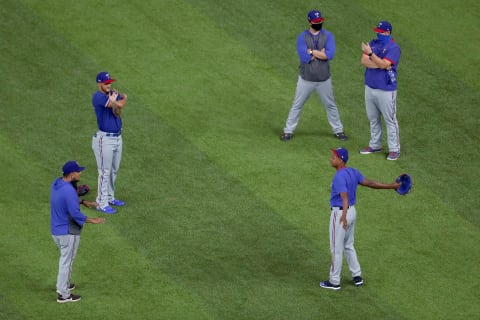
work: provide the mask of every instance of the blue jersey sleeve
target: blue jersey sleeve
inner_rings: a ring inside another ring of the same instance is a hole
[[[399,47],[395,45],[396,46],[391,45],[387,52],[387,53],[384,58],[385,59],[391,62],[394,67],[395,67],[398,65],[400,58],[400,53],[401,55],[400,49]]]
[[[78,196],[75,189],[72,188],[72,191],[69,192],[67,200],[67,208],[69,213],[72,218],[79,226],[83,226],[87,218],[80,210],[80,205],[78,200]]]
[[[336,47],[335,40],[333,34],[327,31],[323,31],[327,34],[327,37],[325,47],[325,53],[328,59],[328,60],[332,60],[334,58],[335,50],[336,52]]]
[[[305,32],[309,32],[306,30],[303,32],[297,37],[296,46],[298,56],[301,63],[306,64],[310,62],[311,57],[307,52],[307,45],[305,41]]]
[[[307,52],[308,47],[305,41],[305,34],[310,31],[306,30],[297,37],[296,46],[298,56],[301,63],[306,64],[310,62],[311,56]],[[335,54],[336,48],[335,40],[333,34],[325,30],[321,30],[322,33],[326,34],[325,51],[326,57],[327,55],[328,60],[332,60]],[[320,50],[324,48],[318,48]]]

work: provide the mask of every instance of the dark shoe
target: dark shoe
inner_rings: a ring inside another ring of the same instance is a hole
[[[66,298],[64,298],[59,294],[57,298],[57,302],[60,303],[75,302],[81,300],[81,296],[70,294],[70,296]]]
[[[364,282],[363,281],[362,277],[360,276],[355,276],[357,277],[353,277],[353,281],[354,283],[357,287],[362,286]]]
[[[348,138],[345,134],[344,132],[339,132],[341,133],[335,133],[334,136],[335,137],[342,141],[344,141],[348,140]]]
[[[281,137],[280,138],[281,140],[285,142],[291,140],[293,137],[293,133],[283,133]]]
[[[71,283],[73,284],[71,284],[68,286],[68,290],[71,291],[75,289],[75,284]],[[59,293],[58,290],[57,293]]]
[[[400,152],[389,152],[389,153],[386,159],[389,160],[394,161],[398,159],[400,155]]]
[[[366,147],[368,148],[365,148],[361,150],[360,149],[360,154],[368,154],[381,152],[382,150],[381,148],[377,149],[374,149],[370,147]]]
[[[330,281],[326,280],[328,281],[320,282],[320,287],[334,290],[338,290],[341,289],[340,285],[334,285],[330,283]]]

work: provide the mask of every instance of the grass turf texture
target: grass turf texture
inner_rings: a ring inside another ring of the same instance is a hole
[[[372,2],[326,1],[320,8],[327,19],[326,28],[336,35],[337,53],[332,68],[335,93],[350,141],[343,143],[351,152],[351,163],[368,177],[390,182],[400,172],[409,172],[415,181],[414,192],[406,198],[389,191],[359,190],[357,248],[366,283],[360,290],[352,285],[345,265],[341,292],[320,290],[318,282],[327,278],[330,258],[328,246],[328,190],[333,171],[328,164],[329,148],[340,145],[331,135],[323,108],[314,96],[306,105],[294,140],[285,144],[278,140],[291,102],[297,74],[294,43],[296,35],[306,26],[304,17],[318,3],[282,1],[144,1],[140,3],[125,1],[15,1],[3,0],[0,13],[2,43],[0,130],[0,253],[2,268],[0,283],[0,318],[11,319],[90,319],[327,319],[460,319],[478,314],[478,249],[480,217],[477,200],[479,91],[478,3],[470,0],[459,3],[418,1],[386,2],[380,8]],[[86,225],[73,275],[83,301],[73,304],[57,305],[54,290],[58,253],[49,235],[49,186],[66,160],[75,159],[88,167],[81,180],[95,189],[95,161],[89,143],[96,124],[90,104],[94,77],[99,70],[108,70],[119,81],[114,85],[131,98],[124,114],[124,157],[117,186],[119,196],[129,204],[103,225]],[[398,162],[385,161],[382,155],[361,156],[355,153],[369,141],[368,123],[364,112],[360,42],[374,37],[370,27],[385,17],[394,25],[394,38],[402,45],[398,100],[403,154]],[[462,44],[462,60],[458,58],[452,39]]]

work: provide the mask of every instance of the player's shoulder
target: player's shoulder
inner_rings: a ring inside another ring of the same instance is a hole
[[[392,38],[391,37],[391,42],[390,40],[386,46],[390,48],[396,48],[400,49],[400,48],[397,42]]]
[[[108,96],[105,94],[99,91],[96,91],[92,96],[92,100],[93,104],[99,103],[102,104],[107,100],[108,100]]]
[[[353,167],[346,167],[345,174],[351,176],[352,176],[352,174],[356,176],[362,176],[362,174],[357,168]]]

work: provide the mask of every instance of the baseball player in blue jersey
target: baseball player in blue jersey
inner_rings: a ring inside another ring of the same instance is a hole
[[[391,38],[392,26],[388,21],[380,21],[374,30],[378,37],[368,43],[361,43],[363,54],[360,62],[366,67],[365,74],[365,100],[367,116],[370,122],[370,126],[371,136],[368,147],[360,151],[361,154],[370,154],[382,151],[382,125],[381,116],[384,119],[387,133],[389,152],[387,156],[387,160],[397,160],[400,155],[400,148],[399,127],[397,119],[397,108],[396,104],[397,90],[397,68],[400,60],[401,50],[395,41]]]
[[[80,166],[74,161],[69,161],[64,164],[63,169],[63,177],[56,178],[52,184],[50,200],[51,208],[51,233],[53,239],[60,251],[59,267],[56,286],[56,290],[58,294],[57,302],[62,303],[80,301],[80,296],[71,294],[70,291],[74,289],[74,285],[70,283],[70,278],[73,264],[78,248],[80,240],[80,234],[84,224],[85,223],[99,224],[104,222],[105,218],[90,218],[84,215],[80,210],[80,202],[87,207],[94,203],[83,201],[79,202],[77,191],[74,184],[80,180],[81,172],[86,168]]]
[[[311,10],[307,16],[310,27],[298,35],[297,39],[296,46],[300,62],[299,73],[295,95],[293,101],[285,126],[284,131],[280,138],[283,141],[288,141],[292,138],[299,121],[302,109],[307,100],[314,91],[316,92],[326,109],[328,121],[332,129],[334,136],[343,141],[348,139],[345,135],[337,106],[334,98],[331,78],[329,61],[333,59],[335,52],[335,42],[333,34],[322,28],[324,20],[319,10]]]
[[[337,149],[332,150],[332,155],[330,161],[331,166],[336,169],[331,185],[331,193],[330,204],[331,208],[330,225],[330,246],[332,258],[329,280],[320,282],[320,286],[327,289],[340,290],[340,278],[344,252],[353,279],[353,283],[357,286],[361,286],[364,282],[361,276],[361,269],[354,246],[354,232],[357,212],[355,207],[357,186],[360,185],[376,189],[396,189],[401,185],[396,181],[390,184],[386,184],[365,178],[357,169],[345,166],[348,160],[348,151],[342,147]]]
[[[111,84],[116,80],[111,78],[108,72],[100,72],[96,78],[98,91],[93,94],[92,101],[97,120],[98,130],[92,140],[92,148],[96,158],[98,173],[98,193],[96,201],[98,205],[97,210],[108,214],[112,214],[116,213],[116,209],[111,206],[125,206],[124,202],[115,198],[115,182],[120,165],[122,154],[122,122],[121,113],[127,101],[127,94],[121,94],[116,90],[111,90]]]

